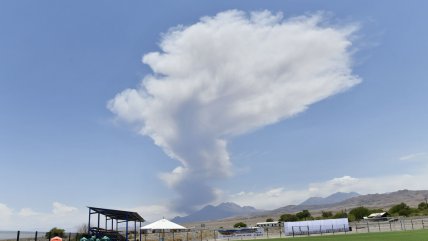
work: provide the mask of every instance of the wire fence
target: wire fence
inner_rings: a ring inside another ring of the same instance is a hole
[[[45,232],[31,231],[0,231],[0,240],[3,241],[49,241],[49,240],[54,237],[50,237],[49,233]],[[73,233],[69,232],[71,233],[65,233],[63,237],[63,241],[79,241],[82,236],[82,234],[77,233]]]
[[[428,218],[420,218],[418,219],[398,219],[387,221],[362,221],[349,223],[349,228],[342,230],[339,232],[332,232],[328,230],[315,233],[313,232],[305,232],[305,228],[296,229],[296,232],[292,235],[285,235],[283,227],[273,227],[265,228],[262,236],[242,236],[236,237],[232,236],[228,237],[221,236],[217,230],[207,229],[194,229],[183,232],[169,233],[170,232],[160,233],[146,233],[132,232],[128,237],[128,241],[217,241],[246,240],[259,239],[282,238],[291,238],[299,236],[305,236],[328,235],[365,233],[380,232],[402,231],[428,229]],[[47,236],[45,232],[2,231],[1,231],[0,232],[0,241],[49,241],[51,237]],[[72,233],[66,233],[62,241],[78,241],[86,234]]]

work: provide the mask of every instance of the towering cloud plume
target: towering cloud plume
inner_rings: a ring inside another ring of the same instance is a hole
[[[242,11],[232,10],[220,13],[213,17],[205,17],[193,25],[175,27],[162,36],[159,52],[154,52],[144,55],[143,62],[151,67],[153,74],[145,77],[138,88],[124,90],[108,103],[108,108],[120,118],[136,125],[142,135],[150,136],[170,157],[179,161],[180,165],[171,172],[162,174],[161,178],[179,193],[176,209],[183,211],[213,201],[216,197],[216,191],[210,184],[213,180],[231,176],[231,162],[227,149],[227,139],[280,121],[305,110],[309,105],[349,88],[360,82],[359,78],[352,75],[350,50],[352,33],[357,29],[352,25],[336,27],[329,26],[321,14],[284,19],[281,15],[265,11],[248,14]]]

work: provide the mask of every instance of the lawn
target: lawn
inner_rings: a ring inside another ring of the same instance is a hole
[[[289,238],[285,238],[288,240],[296,239],[296,241],[428,241],[428,230],[418,230],[416,231],[410,231],[388,232],[375,233],[353,234],[327,235],[321,236],[301,237]],[[285,239],[272,239],[256,240],[259,241],[272,241],[274,240],[279,241]],[[254,241],[253,239],[248,241]]]

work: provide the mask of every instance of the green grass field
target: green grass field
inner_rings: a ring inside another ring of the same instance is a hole
[[[322,236],[300,237],[291,238],[287,238],[284,240],[290,240],[294,239],[297,241],[428,241],[428,230],[419,230],[415,231],[408,231],[390,232],[374,233],[354,234],[326,235]],[[257,239],[257,241],[271,241],[275,240],[279,241],[285,239],[267,239],[261,240]],[[250,241],[255,241],[253,240],[247,240]]]

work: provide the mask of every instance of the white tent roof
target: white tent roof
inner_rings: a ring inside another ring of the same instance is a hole
[[[166,219],[162,219],[140,228],[143,230],[169,230],[173,229],[176,230],[180,230],[187,229],[187,228],[170,221]]]

